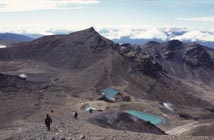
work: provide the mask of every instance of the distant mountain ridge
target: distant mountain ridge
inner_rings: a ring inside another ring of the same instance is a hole
[[[9,33],[0,33],[0,39],[9,41],[20,42],[30,41],[35,40],[33,38],[23,35],[19,34]]]
[[[142,39],[144,38],[140,39],[135,39],[128,36],[123,36],[125,37],[121,37],[120,39],[114,39],[112,40],[116,43],[124,44],[122,43],[129,43],[134,45],[134,44],[138,45],[142,45],[147,43],[148,42],[152,41],[156,41],[161,43],[168,42],[160,39],[153,38],[151,39]],[[212,48],[214,48],[214,40],[213,42],[211,41],[195,41],[193,42],[189,40],[190,41],[186,40],[188,41],[184,41],[182,42],[191,43],[196,43]]]
[[[142,45],[150,41],[156,41],[162,43],[172,40],[177,37],[181,36],[189,32],[185,31],[172,31],[166,32],[168,31],[163,31],[163,35],[164,33],[166,35],[166,39],[162,39],[158,36],[150,38],[139,38],[141,37],[136,38],[128,35],[122,36],[118,38],[112,38],[112,42],[113,41],[120,44],[127,43],[139,45]],[[12,33],[0,33],[0,39],[5,40],[12,41],[16,41],[20,42],[25,41],[31,41],[35,39],[37,39],[45,35],[41,33],[32,33],[28,32],[30,33],[16,33],[18,34]],[[192,41],[191,39],[187,39],[183,40],[183,42],[190,43],[195,43],[193,42],[212,48],[214,48],[214,41],[206,41],[202,39],[201,40],[192,38],[196,41]],[[68,34],[70,30],[49,30],[46,32],[54,35],[63,34]],[[98,32],[104,36],[110,36],[110,34],[108,30],[102,31],[104,30],[98,30]],[[74,32],[72,31],[70,31],[70,32]],[[142,31],[141,31],[142,33],[144,32]]]

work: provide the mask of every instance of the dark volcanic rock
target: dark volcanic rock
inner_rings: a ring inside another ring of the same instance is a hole
[[[24,89],[28,90],[32,87],[31,86],[30,87],[31,83],[27,82],[25,79],[18,76],[13,75],[9,75],[1,74],[0,72],[0,92],[3,91],[18,91]]]
[[[153,56],[156,61],[158,61],[161,66],[162,66],[163,70],[167,72],[167,73],[182,79],[193,80],[201,81],[207,84],[209,84],[214,83],[214,81],[210,78],[210,74],[214,76],[213,69],[214,67],[213,50],[195,43],[187,44],[189,43],[183,43],[177,40],[173,40],[168,42],[160,44],[146,44],[142,47],[142,51],[148,53]]]
[[[186,62],[193,66],[204,66],[212,68],[214,66],[214,62],[212,61],[210,56],[204,47],[200,45],[196,44],[195,45],[189,46],[189,48],[185,50],[184,54],[183,58],[184,57],[185,62]]]
[[[132,46],[129,44],[123,44],[123,45],[119,47],[119,52],[125,59],[127,64],[128,62],[133,69],[131,70],[133,71],[137,71],[142,72],[150,76],[156,76],[157,73],[162,72],[162,69],[160,65],[154,60],[152,56],[147,53],[143,53],[141,52],[141,48],[138,46]]]
[[[175,51],[183,48],[183,43],[181,41],[177,40],[172,40],[168,42],[163,45],[165,48],[166,46],[166,50],[169,51]]]
[[[89,120],[89,122],[90,122],[97,125],[105,128],[109,128],[121,130],[128,130],[138,132],[151,133],[160,135],[164,135],[165,133],[165,132],[158,128],[154,125],[148,122],[146,122],[126,113],[122,112],[107,112],[109,113],[104,113]]]
[[[0,73],[0,85],[5,85],[5,83],[10,84],[8,83],[12,83],[15,82],[13,83],[20,81],[24,81],[25,79],[18,76],[11,75],[7,75],[3,74]]]

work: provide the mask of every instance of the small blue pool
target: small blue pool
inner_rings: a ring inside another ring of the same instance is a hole
[[[105,96],[110,99],[115,97],[119,92],[118,90],[111,88],[107,88],[102,91]]]
[[[133,110],[125,110],[125,112],[134,116],[142,120],[147,121],[151,121],[149,122],[155,125],[165,123],[165,119],[162,117],[146,113]]]

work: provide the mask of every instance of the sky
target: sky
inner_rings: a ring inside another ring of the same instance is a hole
[[[190,34],[198,34],[206,32],[206,34],[202,37],[207,38],[207,33],[210,40],[210,38],[214,40],[214,0],[0,0],[0,32],[28,32],[46,34],[56,33],[60,31],[63,32],[75,31],[93,26],[107,36],[111,38],[119,38],[122,36],[130,35],[133,30],[138,33],[131,36],[135,38],[146,37],[141,32],[147,32],[149,36],[154,37],[154,35],[159,35],[162,39],[167,38],[162,33],[173,30],[184,31],[191,31]],[[106,30],[106,32],[102,31]]]

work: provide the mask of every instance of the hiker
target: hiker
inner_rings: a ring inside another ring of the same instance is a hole
[[[73,112],[73,116],[76,120],[78,117],[78,113],[77,112]]]
[[[89,113],[92,113],[93,111],[91,107],[89,110]]]
[[[52,122],[52,120],[48,114],[47,115],[45,120],[45,124],[48,130],[49,132],[50,130],[50,126]]]

